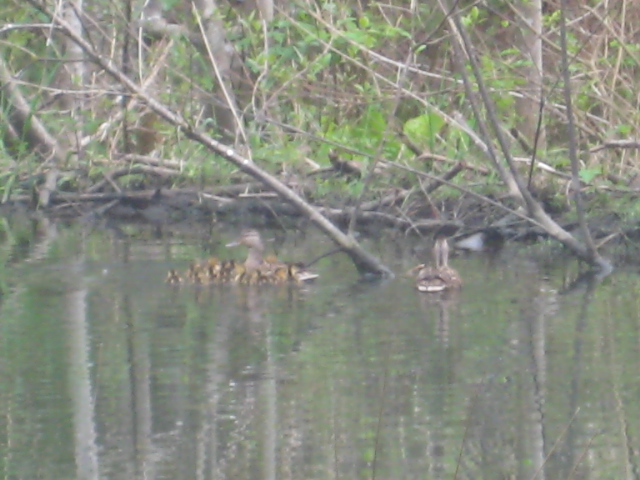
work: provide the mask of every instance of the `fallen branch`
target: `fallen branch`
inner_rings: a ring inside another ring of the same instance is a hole
[[[590,149],[590,153],[595,153],[605,149],[640,149],[640,141],[636,140],[606,140],[600,145],[595,146]]]
[[[183,117],[169,108],[143,89],[106,58],[96,52],[88,41],[77,34],[63,18],[54,15],[43,5],[33,0],[29,0],[29,3],[46,15],[54,25],[59,25],[62,31],[83,50],[87,57],[117,81],[130,92],[136,95],[152,110],[183,133],[186,137],[198,142],[234,165],[242,171],[262,182],[290,203],[326,234],[347,253],[361,274],[384,276],[393,276],[392,271],[372,255],[361,247],[353,236],[345,234],[326,218],[313,206],[308,203],[296,193],[270,174],[256,165],[253,161],[245,157],[229,146],[217,141],[192,125]]]
[[[136,166],[129,168],[123,168],[110,172],[104,174],[105,178],[88,189],[86,193],[94,193],[99,191],[107,185],[109,184],[113,184],[114,180],[123,176],[145,174],[165,178],[174,178],[180,175],[180,173],[174,170],[160,167],[142,166]]]

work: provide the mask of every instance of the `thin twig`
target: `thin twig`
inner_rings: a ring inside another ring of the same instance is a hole
[[[582,197],[579,173],[580,173],[580,167],[577,152],[578,148],[575,129],[572,99],[571,81],[568,60],[566,22],[565,14],[568,9],[567,0],[561,0],[560,17],[560,41],[562,53],[561,57],[563,78],[564,82],[564,95],[567,112],[567,132],[569,147],[569,155],[571,164],[572,180],[572,191],[579,223],[585,245],[589,253],[594,259],[599,256],[592,237],[587,223],[585,210]]]

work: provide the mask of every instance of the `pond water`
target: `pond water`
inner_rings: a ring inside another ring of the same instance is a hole
[[[460,293],[441,298],[417,293],[405,276],[378,283],[361,282],[348,259],[337,253],[316,264],[320,278],[312,285],[301,287],[168,286],[163,283],[168,268],[184,269],[192,258],[241,257],[245,252],[223,248],[240,229],[167,233],[150,227],[130,226],[96,229],[24,221],[1,224],[0,253],[3,263],[0,303],[0,455],[4,479],[395,479],[604,479],[637,478],[640,467],[639,361],[640,323],[637,274],[621,270],[598,286],[572,285],[578,266],[539,247],[511,247],[492,259],[479,254],[452,259],[466,282]],[[390,235],[362,242],[400,274],[419,262],[429,244]],[[309,259],[333,247],[322,235],[264,231],[270,249],[282,258]]]

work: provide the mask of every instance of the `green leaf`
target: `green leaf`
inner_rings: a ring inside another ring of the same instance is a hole
[[[380,135],[385,132],[387,127],[387,123],[386,118],[383,112],[378,109],[374,108],[369,108],[362,120],[361,124],[367,131],[367,133],[374,133]]]
[[[623,124],[618,126],[618,133],[622,134],[623,135],[629,135],[631,132],[633,128],[633,126],[628,124]]]
[[[582,169],[579,173],[579,175],[580,179],[586,183],[590,183],[594,178],[602,174],[602,168],[599,166],[587,169]]]
[[[435,136],[440,132],[444,124],[444,120],[437,113],[427,113],[408,120],[404,125],[403,132],[412,140],[421,143],[432,141]]]
[[[463,25],[469,27],[477,23],[479,19],[480,11],[477,6],[473,6],[468,12],[468,14],[462,17],[462,21]]]

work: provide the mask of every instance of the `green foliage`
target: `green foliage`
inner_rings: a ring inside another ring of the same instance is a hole
[[[405,122],[403,130],[406,135],[415,143],[421,145],[428,145],[432,147],[435,143],[436,135],[438,135],[445,124],[443,118],[436,113],[432,112],[411,119]]]
[[[592,183],[593,179],[602,174],[602,167],[598,165],[594,167],[586,169],[580,169],[579,176],[581,180],[587,183]]]
[[[635,126],[628,124],[622,124],[617,126],[617,131],[621,136],[626,136],[630,134],[633,130]]]
[[[611,195],[608,191],[596,188],[591,189],[587,189],[583,197],[585,201],[585,207],[588,214],[600,217],[606,212],[611,212],[623,223],[627,225],[633,224],[635,226],[640,219],[640,204],[637,200],[637,196],[635,192],[631,192],[624,194]],[[574,219],[574,211],[565,216],[569,219]]]
[[[291,166],[295,166],[300,164],[304,159],[304,154],[298,142],[289,142],[291,143],[280,144],[258,143],[253,150],[253,158],[259,159],[261,167],[265,168],[272,167],[271,170],[276,171],[282,163]]]
[[[468,10],[467,14],[462,17],[462,24],[466,27],[471,27],[478,24],[482,20],[481,11],[477,6],[473,6]]]
[[[559,9],[556,10],[543,16],[543,25],[548,28],[554,28],[558,26],[560,20],[561,12]]]
[[[14,172],[4,172],[0,177],[0,191],[2,194],[1,203],[6,203],[9,199],[11,194],[17,177]]]
[[[344,198],[356,198],[360,196],[364,187],[364,183],[360,180],[342,176],[335,176],[317,180],[315,186],[315,192],[316,196],[330,202],[339,200],[342,204]]]
[[[301,166],[305,156],[325,165],[330,148],[345,146],[341,159],[366,161],[375,156],[410,163],[415,156],[396,134],[400,128],[413,145],[452,158],[469,158],[473,144],[467,134],[444,119],[458,110],[472,129],[478,130],[465,91],[451,66],[449,37],[440,35],[444,13],[428,2],[418,2],[414,12],[392,9],[360,11],[347,2],[316,3],[313,9],[302,3],[284,14],[278,14],[265,30],[258,11],[246,15],[232,5],[220,10],[227,23],[226,34],[237,50],[248,73],[245,84],[235,92],[253,156],[273,173]],[[578,115],[591,115],[586,131],[593,139],[609,135],[634,136],[639,123],[634,115],[617,115],[599,98],[606,82],[613,84],[616,99],[622,99],[636,110],[636,87],[631,79],[637,77],[639,45],[619,35],[588,46],[581,25],[569,27],[568,35],[574,100]],[[498,119],[507,130],[523,120],[516,115],[516,101],[529,86],[526,76],[532,62],[520,45],[522,20],[499,0],[489,0],[490,10],[476,4],[462,10],[462,21],[473,41],[482,76],[497,109]],[[51,131],[80,138],[94,134],[105,121],[116,116],[120,107],[114,96],[110,79],[96,81],[95,91],[102,92],[87,102],[87,111],[79,113],[83,123],[75,124],[75,116],[61,114],[50,104],[50,94],[38,87],[54,85],[64,62],[41,62],[42,58],[56,58],[63,49],[35,29],[15,29],[6,34],[5,58],[13,71],[18,72],[22,87],[34,110]],[[166,63],[155,94],[186,118],[215,135],[218,127],[204,96],[218,89],[210,58],[185,37],[175,36],[162,62]],[[237,172],[233,166],[182,138],[175,139],[169,131],[162,156],[184,159],[184,176],[204,182],[229,182]],[[559,11],[552,9],[545,13],[545,92],[547,105],[563,104],[557,49],[547,47],[556,40]],[[5,197],[21,188],[20,179],[33,172],[41,161],[25,141],[3,148],[5,156],[18,160],[19,166],[0,178],[0,193]],[[88,145],[83,152],[92,179],[97,179],[114,167],[104,163],[92,164],[95,158],[110,158],[122,130],[116,124],[108,135]],[[554,159],[551,149],[567,139],[554,128],[562,115],[545,115],[550,150],[540,153],[556,168],[568,168],[566,154]],[[116,25],[114,38],[94,38],[96,45],[111,45],[100,52],[110,56],[122,46],[124,25]],[[357,193],[360,182],[327,180],[318,187],[322,191],[332,187]],[[19,8],[10,21],[27,23],[43,20],[40,14],[28,8]],[[582,170],[581,178],[588,182],[603,173],[601,165]],[[582,60],[591,47],[608,49],[591,63]],[[177,0],[161,0],[166,12],[179,8]],[[141,63],[140,79],[145,79],[153,65]],[[124,182],[132,186],[142,181],[131,175]],[[10,115],[12,110],[3,102],[3,114]],[[81,182],[68,182],[69,188],[79,188]],[[126,120],[135,125],[136,111]],[[157,52],[149,48],[149,61]]]
[[[325,126],[325,132],[326,136],[329,140],[349,145],[353,148],[367,152],[373,153],[378,146],[384,139],[387,128],[387,122],[384,111],[381,105],[370,105],[365,107],[358,121],[351,123],[337,123],[327,118],[327,122]]]
[[[163,7],[163,9],[169,11],[177,7],[181,2],[181,0],[161,0],[161,3]]]

